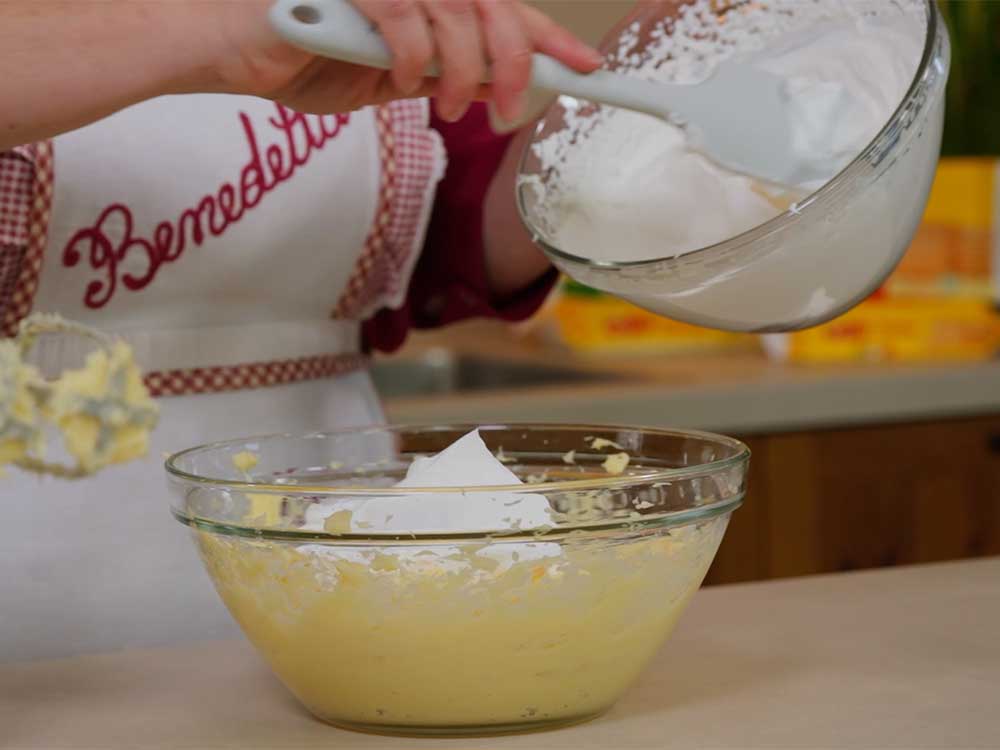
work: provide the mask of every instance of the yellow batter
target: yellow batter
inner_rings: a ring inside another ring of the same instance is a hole
[[[249,637],[291,691],[316,715],[330,722],[357,727],[434,731],[489,729],[585,719],[610,707],[660,646],[704,576],[720,542],[727,519],[718,518],[699,525],[622,539],[623,531],[610,538],[541,545],[542,555],[530,553],[531,544],[497,541],[484,545],[368,549],[273,542],[195,532],[202,556],[222,598]]]

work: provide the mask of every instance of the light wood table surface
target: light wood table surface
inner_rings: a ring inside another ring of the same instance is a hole
[[[752,749],[1000,748],[1000,557],[977,561],[712,588],[699,592],[681,625],[645,675],[610,714],[590,724],[559,731],[524,736],[465,740],[396,739],[343,732],[313,720],[291,700],[248,646],[237,640],[0,667],[0,747],[7,749],[158,748],[471,748],[611,748]]]

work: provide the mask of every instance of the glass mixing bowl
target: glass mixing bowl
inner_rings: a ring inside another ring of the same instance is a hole
[[[577,248],[559,246],[551,202],[563,186],[560,169],[542,165],[533,148],[553,135],[568,140],[573,148],[586,148],[564,118],[567,112],[601,111],[599,106],[562,96],[545,114],[522,159],[517,195],[521,218],[552,262],[573,279],[671,318],[717,329],[753,332],[776,332],[810,327],[838,316],[874,292],[896,266],[913,237],[925,206],[937,163],[944,117],[944,91],[951,54],[947,32],[934,0],[866,0],[878,3],[878,12],[889,15],[915,3],[926,18],[923,54],[908,92],[887,123],[863,152],[827,184],[769,221],[723,242],[669,257],[627,262],[591,260],[574,252]],[[675,18],[683,2],[656,2],[643,5],[611,34],[601,50],[613,54],[625,34],[636,42],[630,52],[642,56],[664,18]],[[709,35],[732,13],[740,13],[746,2],[718,3],[718,14],[702,16],[702,32]],[[781,14],[785,26],[797,19],[794,8],[755,4],[756,9]],[[624,64],[612,55],[611,69],[619,69]]]
[[[179,453],[166,462],[174,516],[190,528],[208,572],[229,610],[284,684],[319,719],[346,728],[396,734],[489,734],[538,729],[584,721],[609,709],[659,649],[710,566],[731,514],[744,497],[749,451],[734,439],[692,431],[528,424],[480,427],[486,445],[528,484],[502,487],[393,488],[414,457],[439,452],[472,428],[467,426],[376,428],[298,436],[279,435],[213,444]],[[444,532],[388,530],[392,515],[444,497],[471,504],[499,497],[506,506],[541,497],[556,514],[551,524],[537,529],[484,528],[457,510]],[[358,531],[344,515],[374,501],[386,516]],[[611,475],[602,463],[622,451],[631,457],[623,474]]]

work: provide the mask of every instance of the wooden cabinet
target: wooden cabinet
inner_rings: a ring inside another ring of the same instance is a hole
[[[1000,416],[970,419],[771,435],[745,438],[754,453],[747,501],[735,514],[706,583],[725,583],[1000,554]]]

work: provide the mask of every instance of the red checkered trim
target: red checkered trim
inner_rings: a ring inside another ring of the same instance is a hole
[[[378,204],[373,225],[355,269],[333,313],[336,318],[359,320],[364,319],[401,293],[407,285],[412,256],[416,249],[429,181],[434,178],[435,141],[427,123],[427,103],[420,100],[401,100],[379,107],[376,112],[381,167],[381,182]]]
[[[21,147],[16,151],[11,151],[0,154],[0,243],[5,245],[26,244],[28,239],[31,202],[35,172],[33,159],[25,156]]]
[[[37,288],[43,260],[51,211],[54,181],[54,157],[51,140],[21,147],[0,154],[0,335],[10,336],[15,335],[19,321],[30,313]]]
[[[144,375],[144,383],[154,397],[204,394],[274,386],[347,374],[364,368],[368,360],[361,354],[334,354],[230,366],[182,369],[149,372]]]
[[[6,304],[14,294],[26,248],[22,245],[10,244],[0,244],[0,321],[5,317]],[[8,335],[5,327],[0,331],[0,335]]]

